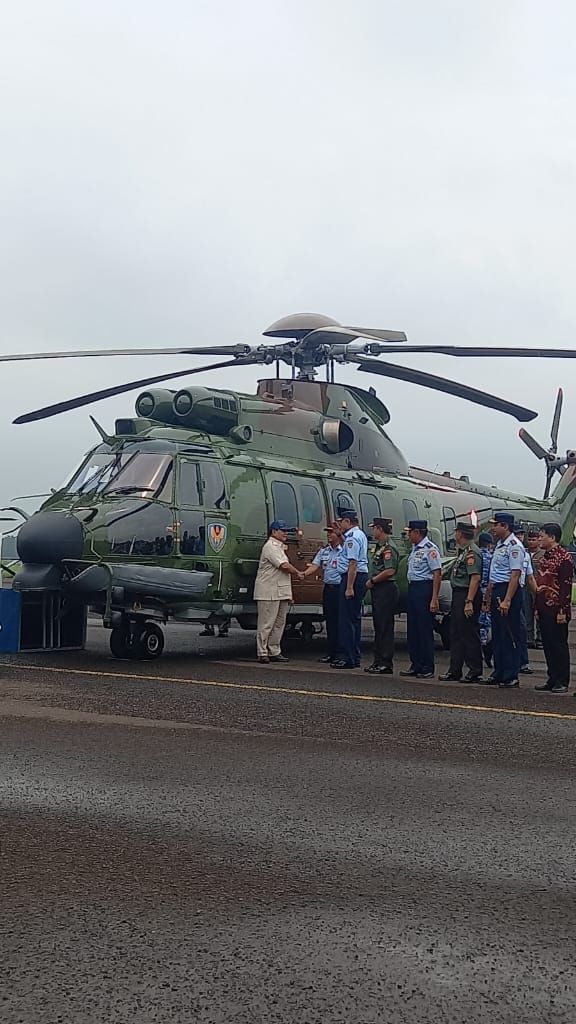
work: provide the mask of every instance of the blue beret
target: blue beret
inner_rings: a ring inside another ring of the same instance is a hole
[[[283,520],[274,520],[270,525],[270,530],[287,530],[288,528],[286,524]]]

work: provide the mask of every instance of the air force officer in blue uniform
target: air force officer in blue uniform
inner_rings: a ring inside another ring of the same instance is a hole
[[[428,525],[426,520],[413,520],[408,523],[408,535],[413,547],[408,562],[407,637],[411,664],[409,670],[401,672],[400,675],[431,679],[434,675],[434,616],[439,610],[439,596],[442,574],[441,554],[438,548],[427,536]]]
[[[346,668],[359,667],[361,659],[361,626],[362,606],[365,595],[368,578],[368,542],[366,534],[359,528],[357,512],[353,509],[339,508],[338,513],[341,528],[344,535],[341,557],[341,567],[342,571],[339,600],[339,628],[342,657],[332,664],[337,668]]]
[[[514,514],[507,512],[496,512],[492,521],[494,536],[496,540],[490,567],[489,582],[484,601],[483,610],[491,612],[494,670],[493,682],[502,687],[515,687],[519,685],[518,674],[520,669],[522,592],[521,579],[525,561],[525,549],[514,533]]]

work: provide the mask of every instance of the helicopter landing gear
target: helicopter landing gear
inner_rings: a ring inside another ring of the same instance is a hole
[[[110,650],[114,657],[123,660],[154,660],[160,657],[163,651],[165,642],[163,633],[159,626],[152,622],[123,622],[122,624],[113,628],[110,635]]]
[[[450,651],[450,614],[444,616],[441,622],[435,627],[440,637],[442,644],[443,650]]]

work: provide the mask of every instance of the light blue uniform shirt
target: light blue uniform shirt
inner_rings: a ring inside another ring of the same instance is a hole
[[[527,577],[534,575],[531,557],[528,551],[525,550],[523,562],[522,570],[520,578],[520,586],[523,587],[525,586]]]
[[[525,549],[516,536],[512,534],[505,539],[498,541],[494,547],[490,569],[489,579],[491,583],[509,583],[512,571],[523,570]]]
[[[344,536],[344,543],[343,550],[345,561],[345,567],[344,572],[348,572],[348,565],[350,560],[356,560],[357,564],[357,571],[360,573],[368,573],[368,539],[364,532],[358,527],[354,525]]]
[[[334,549],[331,545],[326,545],[319,550],[313,559],[313,563],[322,569],[324,584],[339,584],[341,581],[341,575],[344,570],[340,569],[340,557],[343,549],[341,545]]]
[[[434,572],[442,568],[440,552],[437,546],[427,537],[426,537],[416,545],[413,545],[408,561],[407,576],[409,582],[429,581],[433,579]]]

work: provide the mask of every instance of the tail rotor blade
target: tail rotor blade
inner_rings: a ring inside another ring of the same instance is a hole
[[[519,437],[527,446],[538,459],[547,461],[549,457],[549,454],[530,433],[523,428],[519,429]]]
[[[557,453],[558,434],[561,415],[563,402],[563,392],[562,388],[559,388],[556,401],[551,432],[551,450],[553,454]]]

